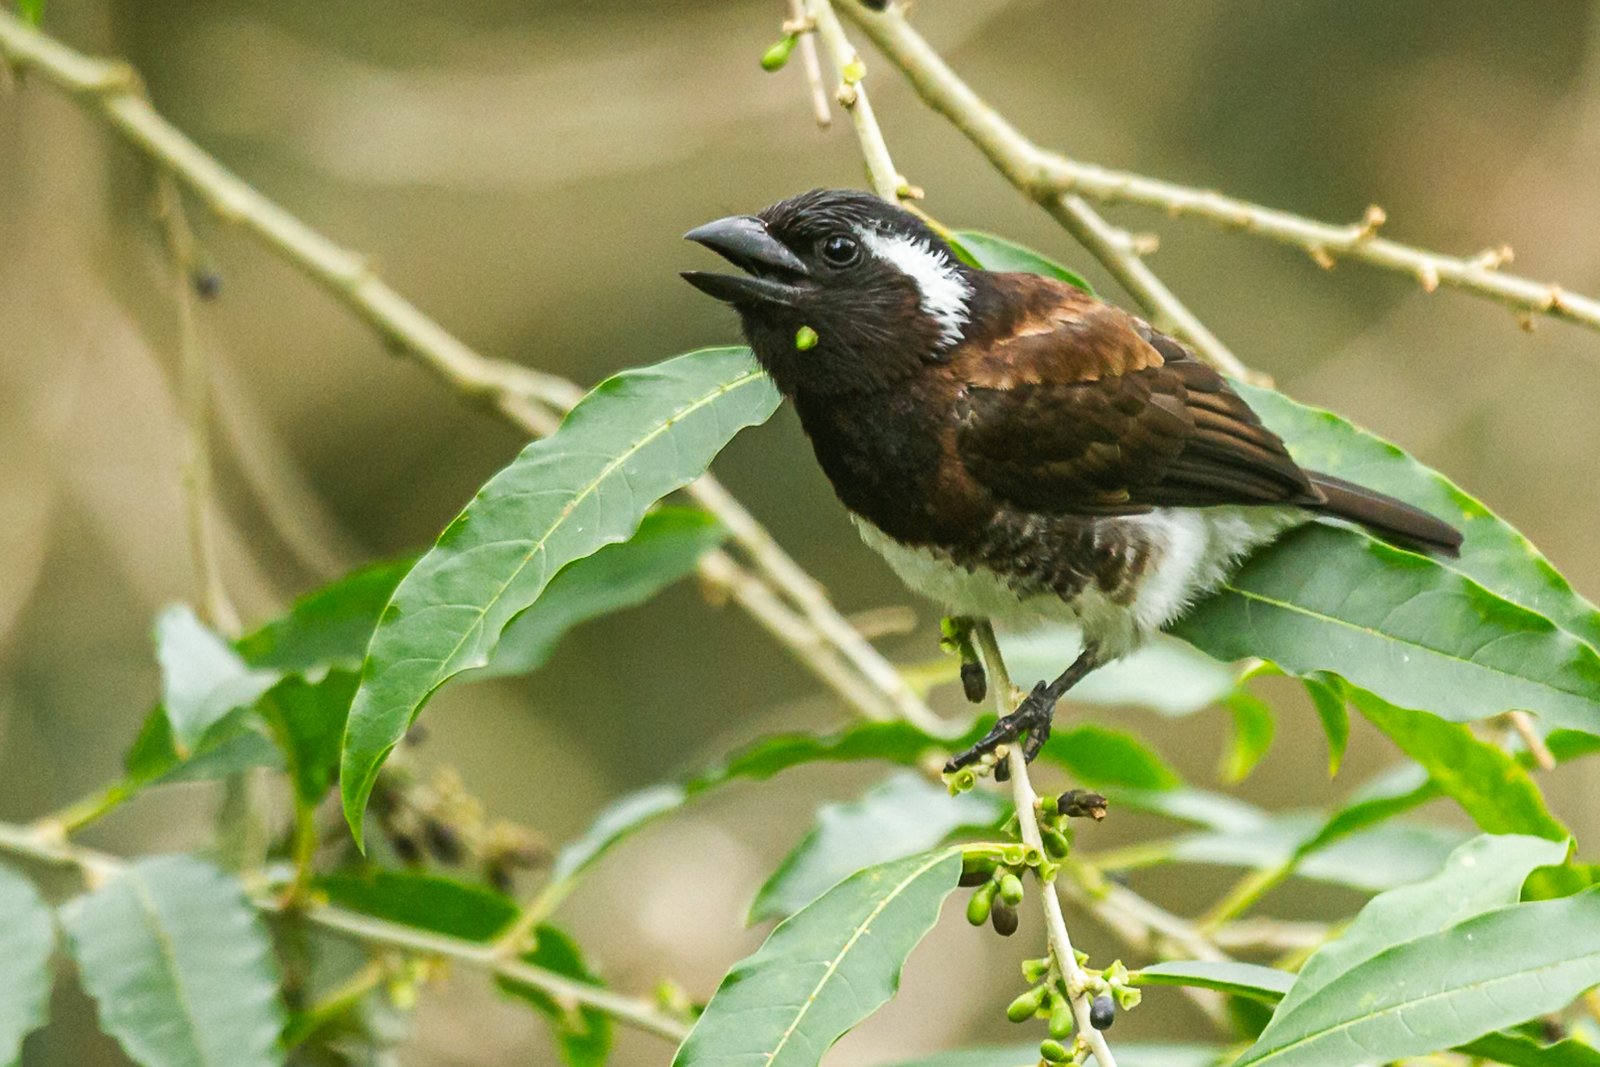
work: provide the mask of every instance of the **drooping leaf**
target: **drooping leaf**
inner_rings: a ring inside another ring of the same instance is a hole
[[[674,1067],[815,1067],[837,1040],[894,995],[905,958],[933,925],[946,896],[955,888],[961,867],[960,851],[946,849],[889,863],[857,873],[777,927],[758,952],[733,966],[673,1060]]]
[[[871,790],[859,801],[824,806],[818,813],[817,823],[759,890],[748,914],[751,923],[795,913],[849,874],[864,868],[928,851],[962,830],[976,831],[994,826],[1008,815],[1011,807],[996,793],[975,789],[955,796],[915,772],[899,772]]]
[[[1093,295],[1094,291],[1088,282],[1077,273],[1022,245],[983,231],[960,230],[953,233],[955,249],[968,263],[990,271],[1003,272],[1025,272],[1056,278]]]
[[[132,1060],[146,1067],[265,1067],[284,1063],[278,1038],[284,1022],[275,963],[259,918],[235,880],[203,862],[183,855],[142,859],[93,892],[67,903],[60,914],[84,987],[97,1004],[102,1027],[119,1042]]]
[[[53,977],[50,963],[55,944],[55,928],[52,913],[29,880],[0,865],[0,1066],[13,1067],[18,1063],[23,1038],[45,1023]]]
[[[330,669],[359,672],[374,629],[395,588],[417,560],[413,556],[366,565],[297,599],[289,611],[236,641],[236,650],[253,667],[303,675],[314,682]]]
[[[1145,967],[1136,972],[1138,984],[1183,986],[1210,989],[1275,1004],[1290,988],[1295,978],[1292,973],[1274,968],[1233,961],[1183,960],[1162,962]]]
[[[1328,740],[1330,777],[1336,776],[1342,763],[1348,745],[1350,726],[1349,710],[1341,688],[1332,683],[1343,681],[1317,671],[1302,679],[1304,687],[1322,724]]]
[[[1390,947],[1353,967],[1292,1005],[1286,1000],[1256,1043],[1238,1060],[1238,1067],[1267,1063],[1279,1067],[1384,1062],[1452,1047],[1567,1005],[1578,994],[1600,982],[1600,888],[1566,898],[1510,905],[1480,914],[1452,926]]]
[[[330,670],[319,681],[310,682],[300,675],[289,675],[270,689],[258,702],[258,712],[272,730],[283,753],[291,781],[300,800],[309,806],[319,803],[331,787],[337,770],[340,746],[346,719],[358,680],[353,671]]]
[[[1600,648],[1600,610],[1576,592],[1541,553],[1522,534],[1439,473],[1416,461],[1395,445],[1361,429],[1335,414],[1290,400],[1279,392],[1246,385],[1235,385],[1270,428],[1284,437],[1297,461],[1309,469],[1326,472],[1397,497],[1431,512],[1458,527],[1465,537],[1459,560],[1435,560],[1436,564],[1455,571],[1498,596],[1546,618],[1593,647]]]
[[[1202,601],[1173,631],[1219,659],[1263,656],[1296,675],[1328,670],[1401,706],[1422,707],[1454,721],[1467,721],[1518,708],[1534,711],[1550,723],[1600,731],[1600,654],[1544,617],[1501,598],[1440,562],[1390,546],[1354,530],[1313,523],[1294,531],[1252,556],[1218,593]]]
[[[209,728],[234,709],[249,706],[277,680],[274,673],[252,669],[225,640],[206,627],[187,606],[175,605],[162,612],[156,623],[157,654],[162,674],[162,706],[170,724],[175,747],[182,754],[194,748]]]
[[[1432,877],[1380,894],[1367,904],[1339,938],[1321,947],[1309,958],[1279,1010],[1283,1014],[1362,963],[1399,944],[1439,932],[1498,907],[1517,902],[1524,882],[1538,868],[1560,863],[1566,856],[1568,845],[1523,835],[1481,835],[1459,846]]]
[[[554,577],[536,602],[507,626],[486,667],[469,675],[472,680],[531,672],[543,665],[564,633],[581,623],[618,610],[640,605],[671,584],[692,573],[701,557],[724,540],[728,531],[710,515],[696,509],[664,506],[645,516],[636,533],[629,540],[605,546],[592,555],[574,561]]]
[[[486,887],[423,872],[375,869],[320,876],[313,886],[333,904],[374,917],[470,941],[488,942],[504,931],[518,916],[518,904],[504,895]]]
[[[1365,718],[1385,733],[1398,747],[1424,768],[1443,793],[1455,800],[1483,831],[1493,834],[1524,834],[1559,841],[1565,841],[1571,832],[1549,812],[1541,793],[1528,771],[1501,748],[1478,739],[1466,725],[1447,722],[1427,713],[1400,708],[1362,690],[1350,690],[1350,696]]]
[[[564,1006],[546,992],[514,981],[502,979],[498,984],[507,992],[531,1003],[550,1021],[566,1064],[570,1067],[601,1067],[606,1063],[612,1042],[612,1024],[609,1016],[595,1008]],[[604,984],[585,959],[580,949],[567,934],[555,927],[541,924],[536,931],[536,947],[522,957],[526,962],[586,984],[600,986]]]
[[[1224,781],[1234,783],[1243,781],[1269,750],[1275,733],[1275,717],[1271,707],[1261,698],[1241,689],[1229,695],[1224,702],[1232,717],[1233,728],[1229,745],[1221,766],[1221,775]]]
[[[567,564],[632,535],[654,501],[697,477],[739,429],[764,421],[776,407],[777,393],[744,348],[702,350],[653,367],[625,372],[602,383],[571,411],[557,433],[528,447],[478,493],[398,586],[373,636],[347,727],[340,782],[346,816],[359,842],[366,802],[381,764],[433,691],[457,673],[486,665],[505,627],[538,599],[548,582]]]

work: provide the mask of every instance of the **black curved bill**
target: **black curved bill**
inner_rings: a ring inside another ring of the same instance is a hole
[[[800,287],[784,279],[802,278],[808,274],[808,268],[793,252],[771,235],[759,219],[749,216],[731,216],[697,227],[684,235],[685,239],[700,243],[747,272],[750,276],[737,276],[698,271],[683,272],[682,277],[700,290],[717,299],[737,305],[766,304],[793,306],[800,293]]]

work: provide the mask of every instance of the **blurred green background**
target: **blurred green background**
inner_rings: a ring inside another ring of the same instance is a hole
[[[130,58],[167,116],[264,192],[372,261],[406,295],[480,350],[591,383],[612,371],[737,336],[732,316],[676,279],[704,257],[678,239],[685,228],[814,186],[864,183],[848,122],[815,128],[798,65],[772,76],[756,66],[785,9],[779,0],[411,3],[209,0],[50,0],[45,28],[85,50]],[[1355,221],[1372,201],[1388,210],[1390,236],[1459,254],[1510,242],[1518,271],[1593,295],[1600,285],[1600,4],[1466,0],[1186,1],[919,0],[917,25],[969,80],[1029,135],[1085,159],[1214,188],[1332,221]],[[148,632],[154,612],[192,593],[178,482],[183,435],[174,399],[174,316],[145,164],[52,88],[25,82],[0,95],[0,817],[22,821],[65,803],[112,776],[157,688]],[[1499,306],[1351,264],[1324,273],[1299,252],[1143,212],[1111,212],[1133,229],[1161,228],[1157,270],[1238,353],[1300,399],[1341,410],[1453,476],[1528,534],[1583,592],[1600,592],[1595,465],[1600,445],[1600,336],[1547,321],[1528,334]],[[359,561],[423,546],[521,442],[410,364],[392,358],[330,298],[240,235],[196,217],[224,293],[202,309],[202,334],[219,376],[218,510],[228,586],[250,621]],[[430,707],[422,766],[455,765],[492,810],[558,841],[581,829],[606,799],[706,761],[765,731],[836,724],[846,713],[740,613],[711,608],[686,584],[648,607],[583,628],[536,677],[448,691]],[[640,838],[608,860],[560,915],[620,987],[642,991],[669,974],[701,998],[762,933],[742,927],[743,908],[767,871],[807,828],[817,799],[853,797],[874,773],[835,767],[727,791]],[[1036,928],[1005,944],[950,918],[913,957],[900,999],[844,1043],[829,1063],[866,1065],[1007,1034],[1001,1013]],[[850,612],[910,601],[885,568],[859,544],[787,411],[728,450],[717,471]],[[868,53],[868,82],[898,164],[947,224],[987,228],[1041,247],[1117,295],[1101,272]],[[555,1062],[537,1018],[460,972],[425,996],[404,1065]],[[1287,689],[1277,747],[1241,794],[1276,809],[1330,800],[1395,758],[1384,742],[1360,728],[1341,779],[1329,784],[1318,725]],[[84,836],[125,853],[185,848],[205,840],[215,794],[184,786],[142,799]],[[123,1063],[77,994],[62,990],[51,1028],[28,1044],[27,1067]],[[1124,715],[1197,781],[1211,780],[1227,723],[1217,712],[1176,722]],[[1192,914],[1230,882],[1232,873],[1189,869],[1135,879],[1155,900]],[[1567,768],[1544,777],[1554,806],[1582,836],[1600,832],[1600,785]],[[1119,1035],[1196,1037],[1202,1020],[1178,995],[1156,992]],[[1326,915],[1357,903],[1342,891],[1291,886],[1269,897],[1268,911],[1291,917]],[[885,645],[906,662],[933,654],[936,615],[919,603],[920,628]],[[1123,814],[1083,835],[1095,849],[1125,843],[1160,827]],[[660,1042],[624,1032],[617,1064],[665,1062]],[[1121,947],[1082,916],[1079,941],[1109,960]]]

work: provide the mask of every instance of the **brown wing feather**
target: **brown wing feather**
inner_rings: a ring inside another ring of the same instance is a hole
[[[1180,344],[1132,316],[1063,285],[1028,275],[991,276],[1005,295],[1001,305],[1025,311],[972,336],[950,370],[964,382],[957,441],[960,457],[976,481],[1015,507],[1048,513],[1127,514],[1156,507],[1319,502],[1322,498],[1285,448],[1219,374],[1194,359]]]

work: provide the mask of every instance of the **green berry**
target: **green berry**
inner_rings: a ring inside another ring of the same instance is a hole
[[[1041,1042],[1039,1048],[1041,1057],[1046,1061],[1052,1063],[1063,1063],[1068,1061],[1069,1057],[1068,1050],[1058,1041],[1047,1038]]]
[[[1070,851],[1070,843],[1066,835],[1053,828],[1041,828],[1041,838],[1046,852],[1054,859],[1061,859],[1066,857]]]
[[[1057,1039],[1064,1039],[1072,1034],[1075,1026],[1075,1019],[1070,1000],[1064,997],[1058,997],[1053,1006],[1049,1017],[1048,1030],[1051,1037]]]
[[[966,914],[969,923],[975,926],[981,926],[988,920],[996,893],[996,884],[991,880],[978,888],[969,901]]]
[[[1031,1017],[1039,1010],[1048,991],[1048,986],[1037,986],[1014,999],[1008,1006],[1006,1010],[1007,1017],[1011,1022],[1020,1023]]]
[[[1015,873],[1007,872],[1000,878],[998,888],[999,898],[1005,903],[1013,907],[1021,903],[1024,898],[1024,889],[1022,881]]]
[[[761,59],[761,65],[764,70],[771,72],[779,70],[786,65],[798,41],[798,36],[790,33],[767,49]]]

